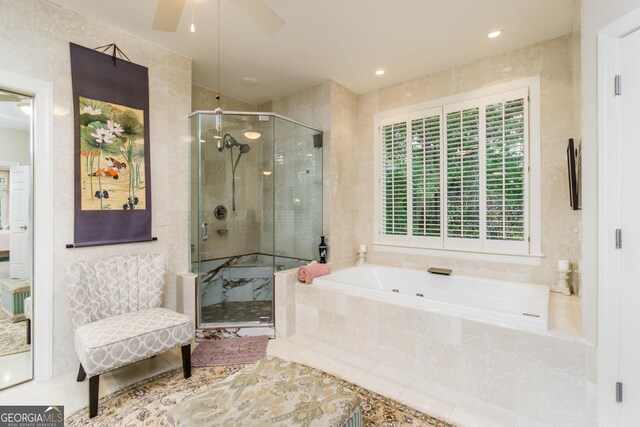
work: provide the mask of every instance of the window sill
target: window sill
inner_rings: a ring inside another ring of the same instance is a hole
[[[544,255],[540,254],[511,254],[489,253],[468,251],[441,249],[420,248],[386,244],[374,243],[373,246],[374,251],[416,255],[440,257],[462,259],[478,261],[485,261],[501,263],[515,264],[539,266]]]

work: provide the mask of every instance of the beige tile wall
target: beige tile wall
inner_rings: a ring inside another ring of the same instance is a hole
[[[49,283],[35,283],[34,286],[52,286],[54,292],[53,357],[55,376],[78,368],[73,345],[73,332],[69,318],[64,271],[65,266],[73,262],[90,258],[149,252],[165,254],[170,274],[165,294],[165,305],[175,307],[175,272],[187,271],[187,252],[188,194],[185,190],[188,184],[188,155],[186,118],[190,111],[191,67],[190,60],[137,37],[44,0],[0,0],[0,69],[6,71],[53,83],[54,103],[59,114],[55,117],[53,133],[53,153],[55,168],[55,189],[53,212],[54,275]],[[158,242],[87,248],[65,249],[65,244],[73,242],[74,193],[73,122],[69,41],[91,48],[115,42],[134,62],[149,68],[152,197],[153,203],[153,235],[158,237]],[[165,215],[166,226],[160,227],[154,222],[160,212]]]
[[[303,123],[323,131],[323,228],[327,236],[333,213],[331,209],[332,198],[330,193],[332,179],[334,179],[333,170],[333,160],[330,165],[332,145],[332,134],[331,130],[332,112],[331,104],[332,82],[329,81],[258,106],[258,111],[270,111]],[[331,236],[328,242],[331,246]]]
[[[355,237],[355,224],[358,205],[355,201],[358,196],[359,186],[357,172],[361,166],[356,139],[357,95],[335,82],[328,81],[321,84],[258,106],[258,111],[271,111],[304,123],[323,131],[323,226],[329,248],[329,260],[334,266],[341,267],[349,265],[355,260],[352,248]]]
[[[453,258],[420,256],[377,252],[369,252],[369,262],[420,269],[433,265],[449,267],[458,273],[507,280],[549,284],[555,280],[555,270],[558,259],[569,259],[575,269],[580,258],[580,213],[569,208],[566,169],[566,145],[569,137],[579,139],[580,132],[576,109],[580,105],[579,76],[574,70],[575,56],[579,54],[577,35],[568,35],[504,54],[357,96],[336,82],[330,81],[259,106],[258,110],[273,111],[322,129],[325,133],[324,230],[329,237],[330,259],[334,267],[345,267],[355,262],[359,242],[366,243],[370,249],[373,239],[373,151],[374,147],[373,122],[375,113],[465,92],[538,74],[541,80],[542,250],[544,256],[539,267],[493,262],[460,260]]]
[[[191,84],[191,111],[204,110],[215,110],[218,105],[216,98],[217,92],[208,88],[194,84]],[[228,111],[252,112],[256,111],[256,105],[248,103],[233,97],[223,94],[222,93],[220,100],[220,105],[223,110]]]

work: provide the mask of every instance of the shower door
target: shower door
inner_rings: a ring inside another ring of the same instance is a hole
[[[224,114],[221,118],[220,130],[216,129],[216,114],[201,114],[191,118],[193,131],[197,120],[197,136],[197,153],[192,151],[192,159],[196,159],[198,176],[192,176],[192,188],[197,187],[196,193],[192,192],[192,206],[197,206],[197,215],[192,214],[192,265],[199,278],[198,298],[200,327],[240,327],[264,325],[273,325],[273,187],[273,122],[270,116]]]

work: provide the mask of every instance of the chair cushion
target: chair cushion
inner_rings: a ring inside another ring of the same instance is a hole
[[[310,368],[280,359],[273,356],[264,358],[255,365],[241,370],[221,382],[209,385],[206,391],[187,398],[167,411],[166,418],[173,426],[180,427],[229,426],[315,426],[319,427],[330,426],[360,425],[351,418],[359,419],[360,399],[356,394],[333,380]]]
[[[81,363],[88,377],[92,377],[179,346],[191,343],[194,333],[193,325],[189,316],[167,309],[159,307],[117,315],[83,325],[75,331],[75,348]]]

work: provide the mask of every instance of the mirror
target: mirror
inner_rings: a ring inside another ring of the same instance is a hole
[[[0,390],[32,379],[32,347],[29,309],[31,305],[32,273],[32,214],[33,206],[31,146],[32,142],[32,125],[31,114],[33,101],[30,97],[0,89]]]

